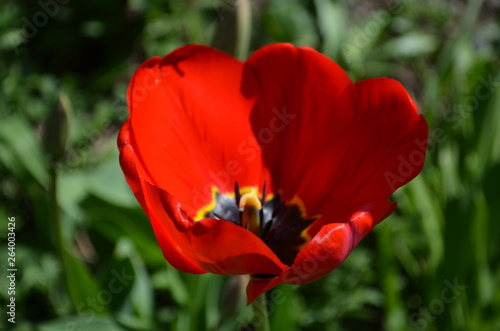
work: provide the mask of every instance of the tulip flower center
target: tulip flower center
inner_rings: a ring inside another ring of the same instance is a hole
[[[200,210],[195,220],[200,220],[204,218],[215,218],[236,224],[250,231],[263,240],[280,259],[284,264],[291,265],[300,249],[310,240],[307,229],[318,217],[307,217],[305,209],[299,197],[295,197],[288,201],[283,201],[280,194],[272,194],[266,195],[266,184],[259,195],[259,189],[255,187],[247,187],[240,189],[236,182],[233,194],[223,194],[214,189],[213,201],[206,207]]]

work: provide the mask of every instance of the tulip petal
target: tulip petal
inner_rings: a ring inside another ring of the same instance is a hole
[[[259,49],[247,60],[243,73],[242,92],[248,97],[257,97],[251,118],[253,131],[263,148],[264,161],[271,172],[275,191],[282,190],[284,200],[290,200],[296,194],[302,199],[310,215],[317,215],[320,208],[313,209],[320,197],[330,194],[332,187],[331,177],[335,170],[330,164],[341,159],[340,153],[336,153],[332,146],[336,144],[333,139],[347,135],[350,128],[343,127],[340,122],[352,122],[352,101],[349,97],[348,93],[352,87],[352,82],[341,68],[330,59],[314,50],[306,47],[298,47],[288,44],[274,44]],[[304,183],[303,177],[308,174],[315,177],[308,184]],[[336,142],[342,146],[342,141]]]
[[[264,161],[271,172],[275,191],[282,190],[284,200],[289,200],[296,194],[303,202],[309,216],[323,215],[308,231],[312,237],[324,225],[336,218],[347,218],[358,206],[374,200],[388,199],[392,192],[415,177],[423,167],[428,129],[424,118],[417,113],[416,105],[402,86],[397,81],[385,78],[368,80],[353,84],[342,69],[331,60],[311,49],[279,44],[265,47],[253,54],[245,64],[242,90],[245,95],[257,98],[251,117],[254,134],[264,147],[263,154]],[[407,162],[410,166],[401,170]]]
[[[198,260],[205,270],[218,274],[230,275],[247,274],[266,274],[277,275],[287,268],[263,241],[252,233],[233,223],[226,221],[214,219],[205,219],[196,223],[192,228],[190,232],[190,238],[191,246],[198,257]]]
[[[118,145],[120,152],[120,165],[125,175],[126,179],[138,201],[143,209],[147,214],[151,222],[156,237],[162,250],[164,256],[173,266],[182,271],[199,274],[207,271],[201,268],[192,255],[186,254],[180,248],[183,244],[178,242],[181,238],[174,236],[157,222],[157,216],[151,206],[154,206],[144,189],[144,180],[142,180],[144,173],[137,161],[136,155],[134,149],[130,144],[129,121],[126,121],[122,127],[118,139]]]
[[[119,160],[121,168],[125,176],[127,182],[131,188],[136,198],[143,209],[145,209],[144,195],[142,190],[140,178],[136,166],[136,160],[135,153],[133,149],[130,145],[130,122],[128,119],[123,125],[120,130],[118,137],[118,146],[120,153]]]
[[[344,146],[335,146],[346,157],[338,164],[337,171],[345,176],[333,176],[334,188],[324,201],[323,215],[342,215],[341,207],[345,212],[351,212],[354,206],[378,199],[388,199],[396,189],[407,183],[420,173],[424,165],[428,133],[428,126],[423,116],[418,114],[416,105],[401,84],[393,79],[383,78],[376,78],[362,81],[354,84],[354,96],[356,103],[355,111],[360,115],[355,123],[345,124],[353,127],[352,134],[348,136]],[[311,236],[329,221],[325,218],[321,218],[308,229]],[[310,173],[304,177],[304,184],[313,179]]]
[[[181,209],[180,204],[175,197],[168,192],[145,181],[143,183],[149,216],[157,238],[164,252],[165,257],[172,265],[181,270],[176,264],[176,253],[180,253],[184,258],[194,261],[206,271],[218,274],[230,275],[247,274],[280,274],[287,266],[281,262],[278,258],[262,240],[249,231],[228,221],[213,219],[208,218],[194,223],[185,212]]]
[[[248,305],[261,294],[282,283],[293,284],[306,284],[325,276],[340,265],[365,235],[372,231],[375,226],[393,212],[397,204],[387,200],[378,200],[361,206],[356,212],[352,214],[348,222],[338,222],[330,223],[322,227],[316,235],[297,256],[293,264],[277,277],[270,279],[252,279],[247,288]]]
[[[261,156],[250,127],[249,118],[253,100],[243,97],[239,91],[242,68],[242,63],[229,55],[205,46],[192,45],[179,48],[162,59],[154,58],[147,61],[137,70],[131,82],[128,92],[128,101],[130,110],[131,144],[137,152],[137,157],[145,171],[147,180],[157,186],[167,190],[179,200],[189,215],[193,217],[198,209],[207,205],[212,198],[212,187],[217,187],[220,192],[231,192],[237,180],[242,187],[270,180],[262,166]]]

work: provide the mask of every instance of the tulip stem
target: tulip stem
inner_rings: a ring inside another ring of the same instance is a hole
[[[253,318],[254,330],[257,331],[270,331],[269,319],[268,316],[266,302],[265,293],[256,298],[252,305],[254,314]]]

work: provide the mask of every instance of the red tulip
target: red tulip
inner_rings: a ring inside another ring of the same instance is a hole
[[[354,84],[337,64],[313,49],[285,44],[274,44],[259,49],[245,63],[210,47],[193,45],[179,48],[163,58],[155,57],[145,62],[136,72],[130,84],[127,96],[130,114],[119,135],[120,163],[127,181],[150,220],[161,249],[168,262],[181,271],[192,273],[210,272],[225,275],[252,274],[247,290],[248,303],[280,283],[305,284],[323,277],[341,264],[362,238],[395,209],[397,204],[388,200],[393,191],[413,179],[423,168],[428,129],[425,119],[418,112],[414,101],[397,81],[386,78],[369,79]]]

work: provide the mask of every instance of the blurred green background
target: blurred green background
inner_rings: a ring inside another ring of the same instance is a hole
[[[414,97],[429,124],[431,133],[426,165],[421,175],[393,196],[400,203],[397,211],[366,237],[342,266],[320,281],[304,286],[282,285],[268,295],[271,323],[274,330],[500,330],[500,71],[500,4],[499,0],[443,1],[378,1],[284,0],[231,2],[219,0],[161,1],[80,1],[58,0],[26,1],[4,0],[0,6],[0,203],[1,330],[251,330],[252,315],[239,290],[244,279],[207,274],[199,276],[180,273],[165,262],[146,218],[127,186],[117,162],[116,135],[127,114],[125,95],[128,82],[135,69],[147,58],[165,54],[186,43],[209,44],[242,57],[267,43],[284,42],[311,46],[340,63],[354,81],[383,75],[399,79]],[[16,324],[7,322],[7,220],[9,216],[16,218]],[[48,126],[53,134],[57,124],[50,114],[69,110],[68,102],[57,103],[59,95],[66,95],[71,103],[67,149],[61,155],[57,135],[44,139],[57,163],[52,163],[42,138]]]

